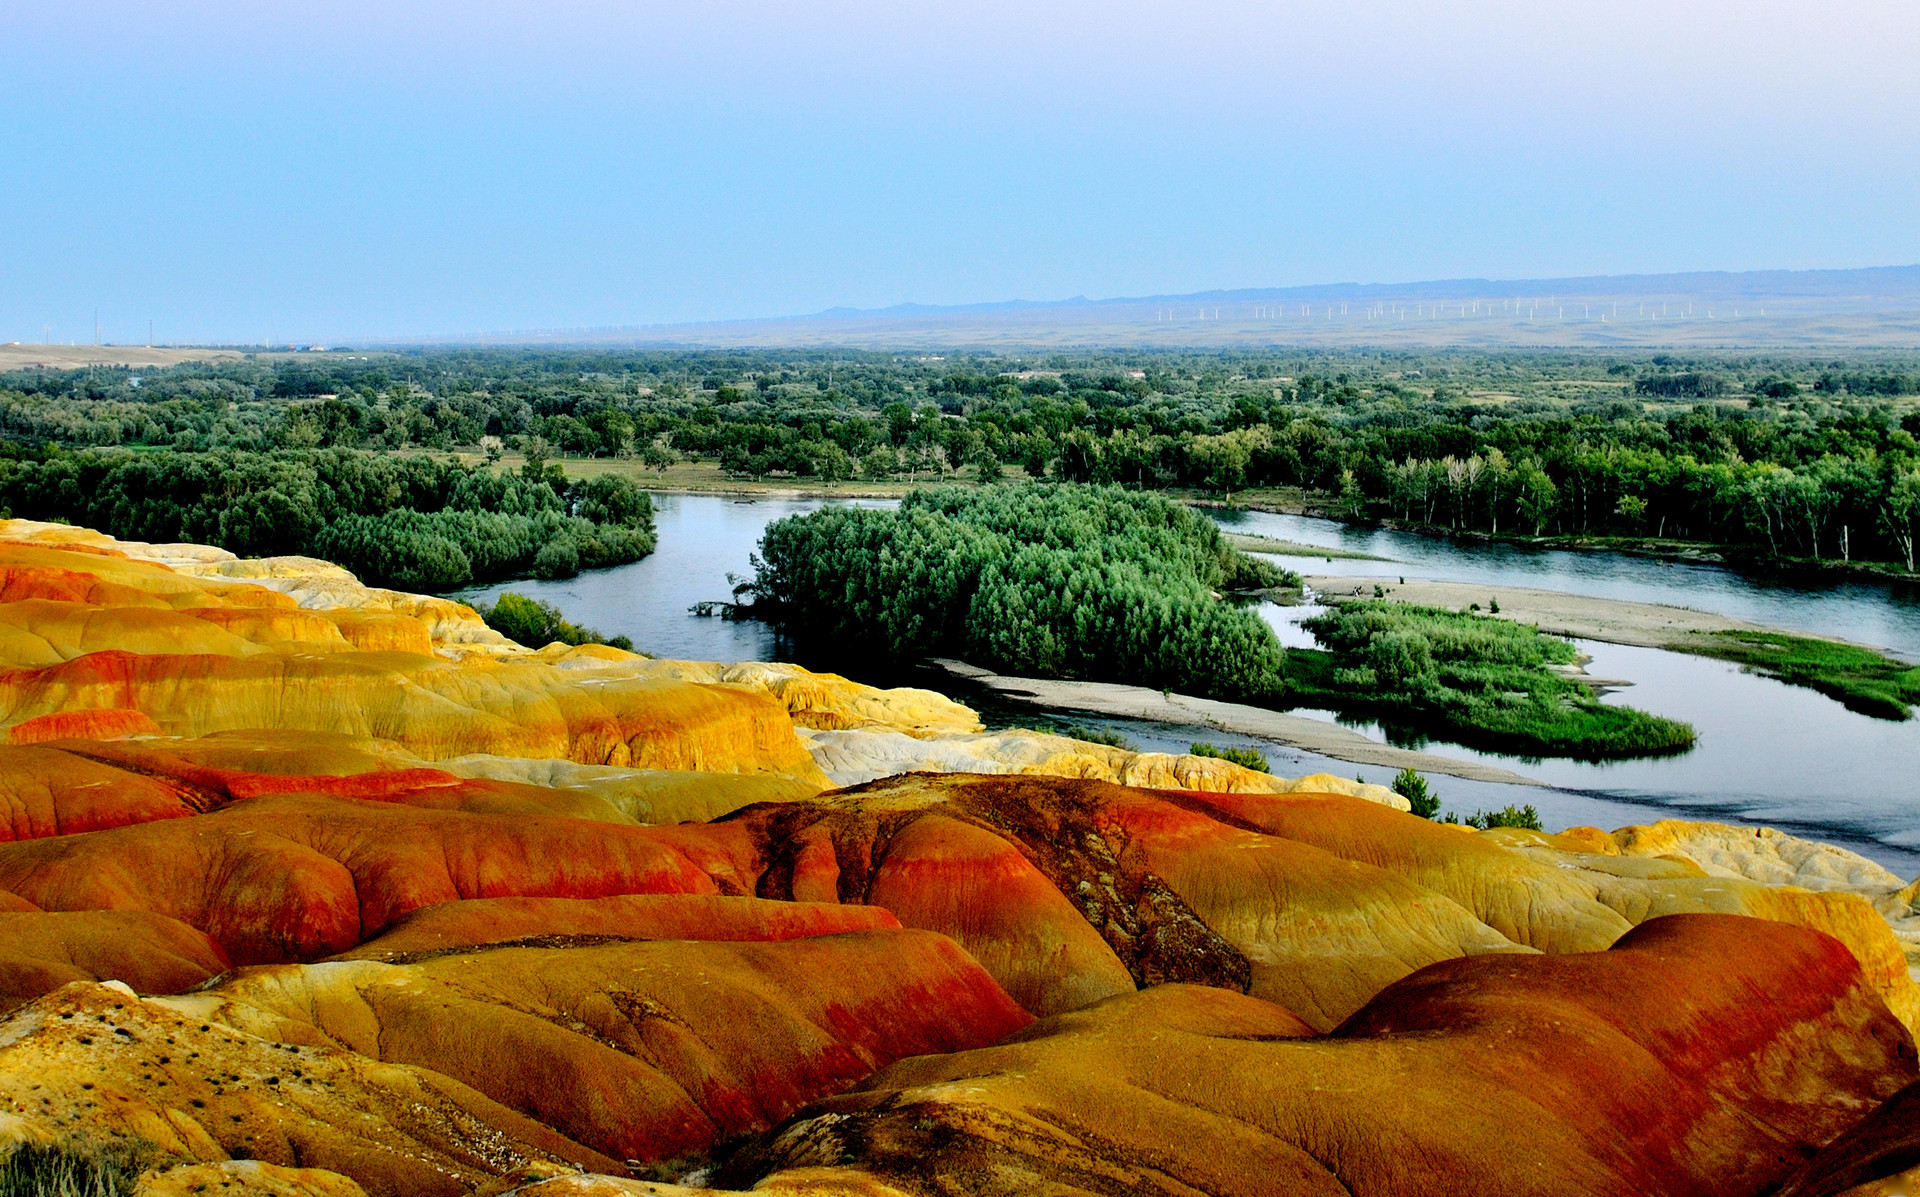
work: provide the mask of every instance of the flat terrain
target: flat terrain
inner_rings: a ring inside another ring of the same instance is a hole
[[[37,367],[72,369],[99,366],[167,367],[195,361],[238,360],[246,355],[240,351],[224,349],[96,345],[59,345],[15,343],[0,344],[0,372]]]
[[[1452,610],[1466,610],[1474,603],[1481,604],[1481,613],[1529,624],[1552,634],[1653,648],[1671,648],[1695,635],[1729,631],[1771,631],[1757,624],[1691,609],[1543,590],[1469,583],[1411,580],[1401,585],[1375,578],[1314,576],[1303,579],[1316,593],[1332,601],[1355,597],[1371,598],[1378,583],[1389,600]],[[1499,602],[1498,613],[1491,610],[1490,600]]]
[[[1277,538],[1229,532],[1224,534],[1229,546],[1244,552],[1320,558],[1327,560],[1391,560],[1384,557],[1351,550],[1310,544]]]

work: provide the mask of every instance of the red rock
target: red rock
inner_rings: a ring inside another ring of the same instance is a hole
[[[1558,956],[1487,956],[1436,963],[1389,987],[1328,1038],[1304,1038],[1283,1011],[1243,996],[1182,986],[1161,987],[1046,1020],[995,1048],[901,1061],[851,1093],[821,1101],[732,1161],[713,1181],[722,1187],[779,1186],[786,1175],[830,1186],[839,1175],[936,1193],[1114,1192],[1248,1197],[1276,1193],[1369,1197],[1498,1194],[1502,1197],[1711,1197],[1765,1193],[1867,1110],[1916,1077],[1914,1044],[1837,940],[1802,928],[1736,916],[1678,915],[1645,924],[1607,952]]]
[[[8,729],[8,743],[16,745],[28,745],[67,739],[112,740],[133,736],[161,734],[161,729],[146,715],[138,711],[115,709],[96,709],[58,712],[27,720]]]
[[[425,907],[402,916],[376,937],[337,958],[384,960],[406,955],[527,940],[573,937],[607,937],[644,940],[776,941],[858,931],[898,929],[901,925],[892,913],[879,908],[810,902],[778,902],[748,897],[705,894],[646,894],[587,899],[531,897],[463,900]]]
[[[672,829],[616,826],[560,817],[470,814],[320,797],[261,797],[200,818],[149,823],[94,833],[0,845],[0,886],[47,910],[136,909],[166,914],[208,932],[237,963],[314,959],[349,949],[410,910],[465,898],[530,895],[580,897],[659,892],[714,893],[718,888],[695,857],[675,847]]]
[[[0,1012],[76,981],[119,980],[141,993],[176,993],[205,981],[229,968],[225,957],[206,935],[172,918],[140,911],[91,911],[74,913],[0,913]]]

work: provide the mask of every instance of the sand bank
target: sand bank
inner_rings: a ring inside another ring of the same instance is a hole
[[[1547,783],[1502,768],[1384,745],[1336,723],[1253,706],[1205,699],[1122,684],[1025,678],[1001,675],[959,661],[937,660],[933,664],[1004,699],[1044,709],[1135,719],[1247,735],[1345,761],[1395,770],[1410,767],[1424,773],[1443,774],[1476,781],[1541,786]]]
[[[1313,575],[1303,580],[1323,602],[1372,597],[1377,583],[1391,601],[1463,611],[1479,603],[1482,613],[1537,626],[1542,632],[1644,647],[1685,649],[1690,637],[1724,631],[1776,631],[1753,623],[1687,608],[1518,587],[1414,579],[1401,584],[1388,579]],[[1492,601],[1498,602],[1498,613],[1491,609]]]

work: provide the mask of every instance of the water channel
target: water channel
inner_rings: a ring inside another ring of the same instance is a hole
[[[1678,757],[1601,764],[1499,757],[1436,741],[1417,745],[1440,756],[1489,761],[1548,783],[1550,789],[1432,778],[1446,806],[1461,812],[1530,802],[1550,829],[1581,823],[1611,827],[1671,816],[1763,823],[1853,847],[1909,877],[1920,872],[1920,719],[1898,723],[1861,716],[1820,695],[1741,672],[1730,664],[1651,649],[1582,641],[1593,675],[1634,682],[1604,699],[1689,721],[1700,732],[1697,747]],[[1720,567],[1601,553],[1529,552],[1504,546],[1459,544],[1391,531],[1355,530],[1330,521],[1257,512],[1211,511],[1223,527],[1386,559],[1274,557],[1302,573],[1415,578],[1521,586],[1691,607],[1789,629],[1836,634],[1920,661],[1920,604],[1886,586],[1854,581],[1812,589],[1754,580]],[[763,625],[692,616],[687,609],[698,601],[731,599],[730,574],[744,578],[763,528],[775,519],[827,505],[825,500],[657,494],[659,551],[638,563],[555,582],[518,581],[469,591],[461,597],[484,602],[506,588],[553,602],[577,622],[632,638],[637,648],[660,656],[707,660],[792,659],[791,650]],[[1213,742],[1258,744],[1279,774],[1366,774],[1367,768],[1280,746],[1208,733]],[[1143,749],[1182,750],[1200,732],[1128,721],[1062,716],[1061,723],[1115,729]],[[902,680],[875,662],[801,660],[880,685]],[[1294,623],[1313,608],[1266,607],[1261,612],[1288,643],[1311,643]],[[982,713],[991,724],[1035,723],[1032,713],[989,706]],[[1374,739],[1388,738],[1379,726],[1350,724]],[[891,506],[889,500],[855,501],[858,506]]]

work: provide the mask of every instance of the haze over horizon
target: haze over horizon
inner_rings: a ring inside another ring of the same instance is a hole
[[[15,182],[0,199],[0,340],[92,340],[146,340],[232,342],[430,337],[516,328],[603,327],[774,317],[846,308],[1150,295],[1362,281],[1885,266],[1920,261],[1920,121],[1909,65],[1920,58],[1920,14],[1893,0],[1669,6],[1634,0],[1607,6],[1385,3],[1341,12],[1301,3],[1216,5],[1202,12],[1144,4],[835,5],[583,3],[527,11],[503,4],[190,4],[166,10],[103,0],[54,8],[6,5],[11,70],[0,85]]]

